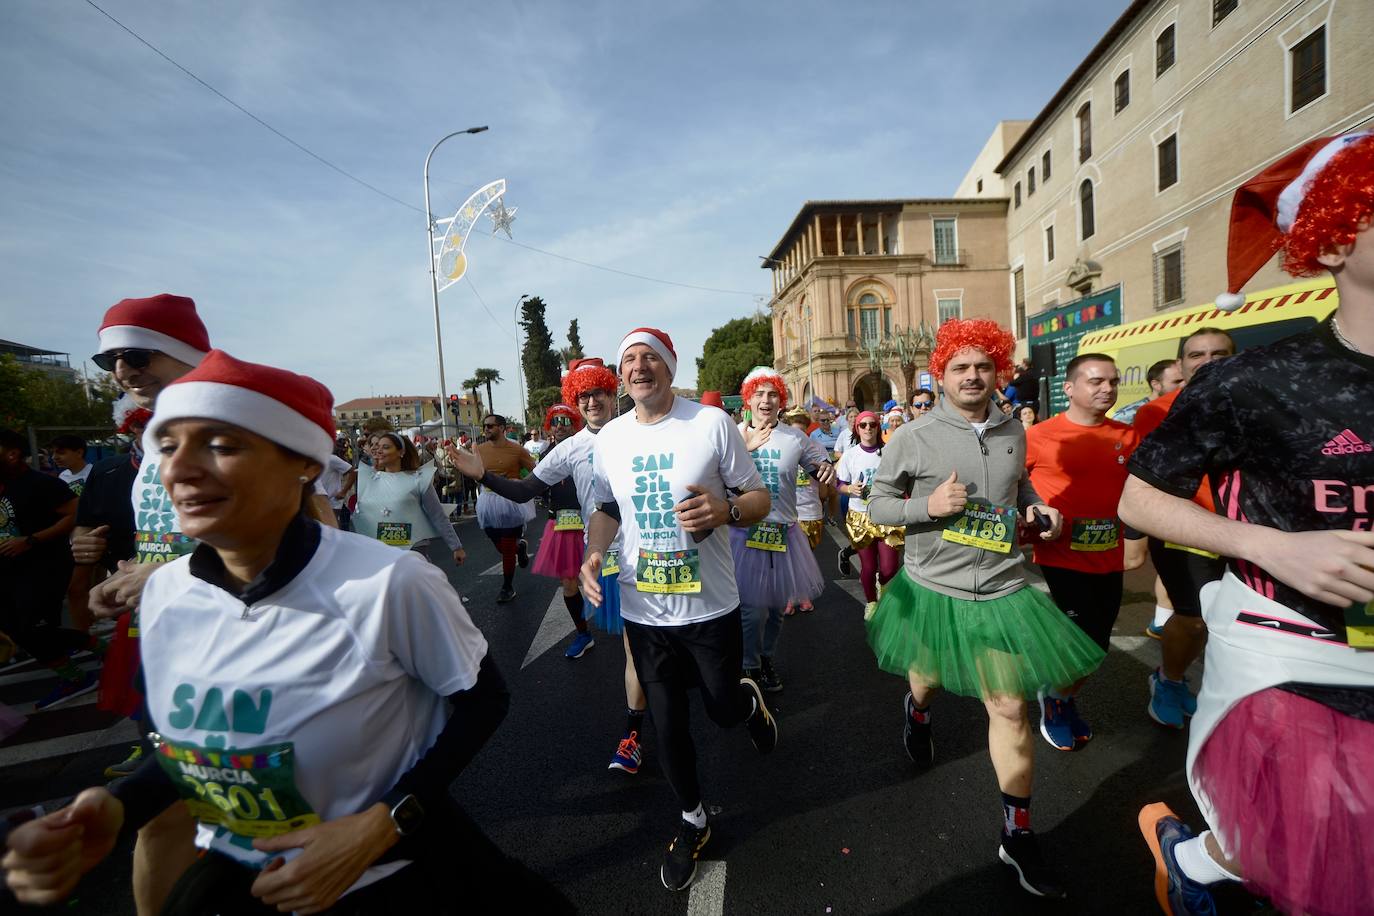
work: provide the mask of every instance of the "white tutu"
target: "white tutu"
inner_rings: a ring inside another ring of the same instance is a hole
[[[483,528],[519,528],[534,517],[535,509],[533,501],[522,504],[514,502],[484,487],[478,495],[476,510],[479,526]]]

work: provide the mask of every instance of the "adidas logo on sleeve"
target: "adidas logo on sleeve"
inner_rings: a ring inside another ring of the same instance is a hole
[[[1321,451],[1323,455],[1333,456],[1338,455],[1347,455],[1374,452],[1374,446],[1365,442],[1350,429],[1345,429],[1331,440],[1324,445]]]

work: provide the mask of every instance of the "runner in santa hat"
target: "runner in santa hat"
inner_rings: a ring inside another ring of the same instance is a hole
[[[148,707],[157,753],[126,781],[80,794],[71,806],[11,832],[4,864],[10,886],[24,902],[56,903],[110,851],[121,828],[136,827],[181,798],[198,822],[196,845],[206,851],[173,888],[162,913],[321,911],[347,895],[349,911],[451,912],[456,890],[474,911],[511,906],[535,912],[571,909],[547,885],[498,853],[451,801],[448,786],[490,736],[506,713],[509,697],[484,640],[442,572],[411,553],[321,525],[303,511],[333,446],[332,397],[313,379],[210,351],[198,368],[164,390],[145,438],[160,456],[162,477],[185,533],[200,542],[191,554],[161,565],[147,582],[141,610]]]
[[[772,751],[778,730],[757,683],[742,676],[742,638],[740,600],[728,535],[716,529],[726,525],[747,527],[766,517],[770,498],[739,434],[726,413],[676,396],[671,387],[678,359],[669,336],[659,329],[637,328],[625,336],[618,349],[619,376],[635,408],[608,423],[596,438],[593,453],[597,510],[591,518],[581,579],[584,592],[593,602],[601,602],[603,561],[617,532],[622,538],[618,585],[630,648],[651,709],[665,774],[679,801],[681,816],[659,874],[664,885],[675,892],[688,886],[695,875],[698,856],[712,834],[701,794],[689,721],[688,688],[700,686],[708,717],[724,728],[744,723],[758,752]]]
[[[1199,369],[1161,425],[1135,452],[1120,507],[1122,521],[1163,539],[1228,556],[1226,575],[1204,593],[1203,611],[1208,633],[1203,681],[1189,739],[1187,778],[1211,831],[1195,836],[1162,804],[1142,809],[1140,826],[1157,859],[1156,893],[1166,913],[1214,913],[1209,884],[1240,879],[1285,912],[1340,914],[1367,912],[1374,875],[1374,843],[1369,814],[1374,808],[1374,523],[1374,408],[1374,235],[1374,133],[1318,139],[1300,147],[1241,186],[1234,197],[1228,250],[1229,292],[1217,305],[1234,309],[1245,282],[1280,249],[1285,270],[1300,277],[1330,270],[1340,299],[1336,312],[1314,329]],[[1189,500],[1204,475],[1212,481],[1218,514],[1208,513]]]
[[[779,692],[783,686],[773,664],[784,616],[797,604],[809,604],[824,590],[824,581],[804,532],[799,527],[797,517],[798,473],[806,473],[827,484],[836,479],[825,447],[779,418],[787,406],[789,391],[779,373],[760,365],[749,372],[743,381],[740,392],[751,418],[738,426],[751,457],[769,493],[772,507],[765,519],[749,527],[732,527],[730,537],[742,610],[745,673],[768,692]]]
[[[478,457],[466,451],[450,450],[459,470],[508,498],[520,502],[531,500],[570,479],[575,486],[579,517],[581,545],[585,548],[586,525],[596,508],[593,486],[592,451],[597,434],[616,415],[618,379],[599,357],[573,360],[562,380],[561,392],[564,404],[575,404],[586,425],[573,436],[549,450],[528,479],[513,481],[486,473]],[[603,561],[600,602],[591,601],[591,615],[585,614],[582,593],[564,594],[567,607],[574,620],[591,619],[606,633],[622,636],[625,658],[624,683],[627,708],[626,727],[607,768],[631,774],[638,773],[643,757],[642,741],[647,700],[634,667],[634,662],[620,614],[619,563],[619,538],[615,538]],[[564,654],[576,659],[591,646],[592,636],[581,628]]]

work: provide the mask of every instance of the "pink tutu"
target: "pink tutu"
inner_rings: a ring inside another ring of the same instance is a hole
[[[819,596],[824,588],[824,582],[808,540],[799,525],[793,524],[786,531],[787,550],[783,552],[747,547],[749,528],[731,527],[730,533],[741,606],[753,608],[784,608],[788,603],[809,601]]]
[[[1229,711],[1203,745],[1194,765],[1194,777],[1213,804],[1219,823],[1213,825],[1227,852],[1238,859],[1250,890],[1268,897],[1282,912],[1329,915],[1368,912],[1370,887],[1374,885],[1374,836],[1369,829],[1374,803],[1374,724],[1347,716],[1320,703],[1274,687],[1247,696]]]
[[[551,519],[546,523],[535,560],[532,566],[532,572],[538,575],[561,579],[578,579],[583,559],[584,547],[582,530],[555,531],[555,522]]]

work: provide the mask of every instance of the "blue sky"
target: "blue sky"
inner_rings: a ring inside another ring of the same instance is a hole
[[[626,329],[648,323],[670,331],[681,358],[678,384],[695,384],[695,358],[713,327],[753,312],[772,289],[760,262],[806,199],[949,196],[998,120],[1034,116],[1125,5],[1082,0],[851,3],[579,2],[341,2],[96,0],[111,14],[221,91],[312,150],[396,197],[422,207],[421,166],[431,144],[448,131],[486,123],[489,133],[450,140],[434,158],[431,189],[436,216],[448,216],[469,192],[497,177],[507,178],[516,241],[634,273],[754,294],[717,294],[644,282],[563,262],[492,239],[487,219],[468,244],[469,278],[441,294],[449,388],[485,365],[510,379],[496,391],[497,409],[513,411],[518,401],[512,313],[521,293],[542,295],[558,343],[576,316],[587,352],[610,357]],[[196,298],[216,345],[244,358],[310,373],[331,387],[337,400],[383,393],[426,393],[438,390],[422,215],[368,191],[307,157],[205,90],[80,0],[6,0],[0,14],[0,194],[5,216],[0,234],[0,337],[72,353],[75,362],[94,352],[100,315],[119,298],[168,291]]]

